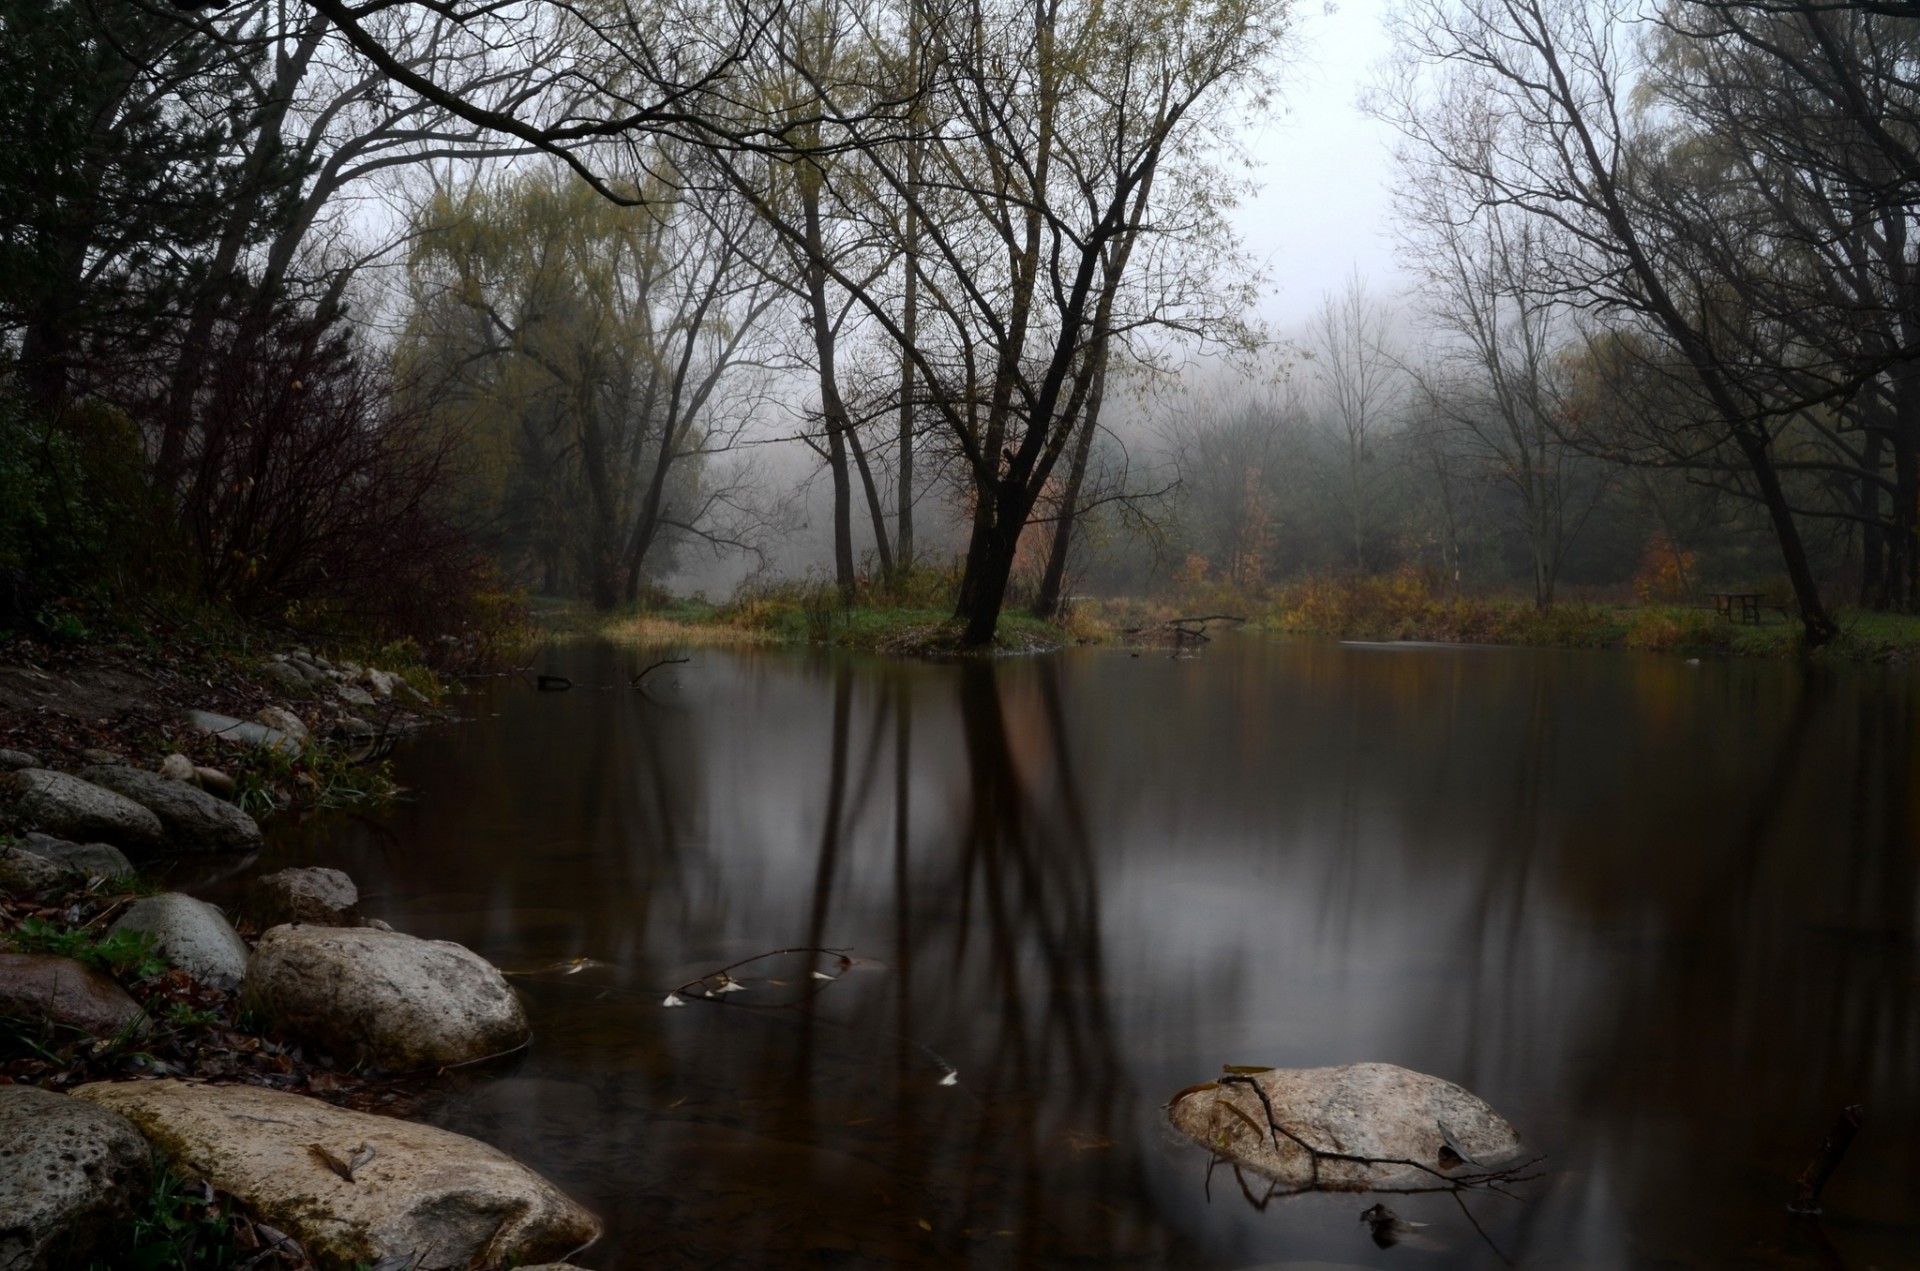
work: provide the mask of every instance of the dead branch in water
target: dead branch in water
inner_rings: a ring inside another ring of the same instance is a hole
[[[1160,622],[1121,630],[1123,635],[1142,640],[1170,635],[1176,647],[1188,644],[1202,644],[1210,642],[1211,638],[1207,633],[1208,624],[1219,622],[1245,624],[1248,620],[1245,616],[1225,614],[1212,614],[1170,618]]]
[[[1837,1167],[1863,1122],[1864,1105],[1854,1104],[1842,1109],[1815,1155],[1798,1178],[1795,1195],[1788,1207],[1790,1212],[1801,1214],[1819,1214],[1821,1194],[1831,1175]]]
[[[640,687],[645,677],[651,672],[664,666],[678,664],[685,664],[690,662],[690,658],[686,657],[661,659],[649,665],[630,678],[629,687]]]
[[[692,999],[728,1004],[725,995],[745,990],[745,986],[733,977],[732,971],[774,957],[797,954],[808,954],[831,957],[836,961],[838,972],[843,973],[854,964],[847,950],[808,946],[800,946],[772,950],[739,961],[680,985],[669,991],[665,1000],[666,1005],[685,1005],[683,994]],[[839,977],[826,975],[816,969],[811,973],[815,977],[809,991],[792,1001],[776,1004],[781,1007],[796,1005],[813,997]],[[737,1003],[748,1006],[761,1005],[756,1003]]]

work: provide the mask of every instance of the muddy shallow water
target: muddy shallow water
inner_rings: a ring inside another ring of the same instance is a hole
[[[590,1268],[812,1266],[1331,1267],[1920,1266],[1920,711],[1920,677],[1898,670],[1683,662],[1629,654],[1284,644],[1224,639],[1190,660],[1096,649],[988,664],[913,664],[784,651],[699,651],[631,691],[626,679],[658,653],[579,644],[543,654],[538,668],[576,681],[566,694],[495,680],[464,701],[471,718],[407,743],[395,762],[413,798],[371,819],[337,815],[278,831],[261,865],[334,864],[359,880],[367,911],[419,935],[460,940],[517,975],[538,1032],[531,1050],[484,1075],[446,1081],[427,1117],[516,1153],[605,1217],[609,1236],[579,1261]],[[1544,1159],[1538,1179],[1500,1194],[1391,1196],[1405,1239],[1377,1247],[1355,1195],[1269,1196],[1166,1128],[1167,1097],[1231,1064],[1318,1066],[1362,1060],[1394,1062],[1460,1082],[1502,1110]],[[1814,1223],[1785,1213],[1794,1180],[1840,1107],[1858,1102],[1867,1118]],[[847,951],[766,958],[734,971],[745,990],[666,1008],[666,991],[725,965],[789,946]]]

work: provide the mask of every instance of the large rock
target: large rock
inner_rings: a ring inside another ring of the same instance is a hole
[[[102,766],[85,769],[81,774],[86,780],[115,792],[147,808],[160,820],[174,849],[186,851],[251,851],[260,848],[263,838],[259,825],[246,813],[196,787],[131,767]]]
[[[0,953],[0,1015],[36,1030],[47,1025],[79,1031],[95,1037],[113,1039],[139,1034],[145,1027],[145,1012],[115,980],[70,958],[39,954]]]
[[[284,660],[271,660],[261,665],[262,674],[285,688],[304,691],[308,686],[307,676],[300,670]]]
[[[24,846],[27,851],[55,862],[67,869],[93,876],[124,877],[134,873],[134,866],[124,853],[107,843],[75,843],[36,832],[27,835]]]
[[[318,1099],[248,1086],[218,1087],[165,1080],[81,1086],[74,1095],[125,1115],[169,1158],[175,1171],[196,1175],[239,1198],[257,1218],[296,1237],[321,1268],[340,1270],[418,1255],[421,1269],[517,1266],[562,1257],[597,1238],[600,1228],[594,1217],[528,1168],[483,1143],[433,1127],[341,1109]],[[345,1163],[372,1151],[349,1182],[320,1160],[315,1145]]]
[[[186,720],[201,732],[226,740],[247,745],[278,750],[289,755],[299,754],[301,743],[281,731],[253,721],[245,721],[215,712],[196,710],[188,710]]]
[[[375,929],[286,925],[269,929],[259,939],[246,975],[246,1001],[275,1025],[322,1045],[339,1063],[366,1064],[393,1071],[411,1071],[469,1062],[522,1046],[532,1035],[521,1003],[498,969],[461,945]]]
[[[19,896],[41,893],[73,881],[72,872],[56,862],[19,847],[0,845],[0,894]]]
[[[168,893],[136,900],[110,928],[112,932],[128,931],[150,934],[158,951],[196,980],[222,988],[237,988],[247,972],[249,949],[217,907],[180,893]]]
[[[359,897],[353,880],[342,871],[327,868],[308,867],[285,869],[257,879],[250,893],[247,912],[263,929],[294,922],[322,926],[353,926],[358,924],[356,909]]]
[[[149,809],[119,793],[74,776],[45,769],[22,769],[13,775],[20,812],[28,820],[55,835],[72,840],[103,840],[129,850],[157,850],[164,845],[166,834],[159,818]]]
[[[98,1254],[111,1254],[117,1238],[129,1225],[135,1208],[151,1187],[151,1149],[129,1121],[103,1106],[26,1086],[0,1086],[0,1269],[7,1271],[52,1271],[91,1265]]]
[[[1287,1187],[1355,1191],[1444,1186],[1513,1165],[1524,1152],[1517,1133],[1489,1105],[1468,1091],[1439,1078],[1387,1064],[1363,1063],[1312,1069],[1269,1069],[1250,1075],[1264,1092],[1283,1133],[1271,1132],[1266,1107],[1247,1081],[1209,1083],[1177,1095],[1168,1112],[1174,1126],[1219,1154],[1265,1174]]]
[[[0,748],[0,771],[9,772],[27,768],[36,768],[41,766],[39,758],[28,752],[11,749]]]

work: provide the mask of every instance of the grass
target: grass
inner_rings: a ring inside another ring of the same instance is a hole
[[[1588,599],[1565,600],[1544,611],[1520,594],[1439,595],[1417,574],[1361,578],[1321,577],[1250,592],[1220,587],[1189,588],[1168,596],[1077,601],[1060,621],[1036,620],[1011,604],[1003,613],[992,652],[1031,652],[1074,644],[1150,638],[1150,630],[1179,615],[1231,614],[1246,617],[1253,629],[1301,637],[1572,648],[1619,648],[1676,654],[1784,658],[1802,654],[1801,626],[1778,610],[1765,610],[1760,625],[1728,622],[1709,607],[1680,603],[1617,604]],[[908,656],[947,656],[965,653],[952,613],[950,577],[936,576],[937,585],[920,584],[906,595],[863,586],[852,608],[841,607],[834,589],[818,580],[748,587],[721,604],[703,598],[657,598],[650,608],[597,617],[571,605],[535,608],[536,619],[550,635],[593,635],[639,645],[809,644]],[[1920,616],[1841,610],[1836,615],[1841,634],[1814,656],[1834,661],[1888,661],[1920,656]]]
[[[715,603],[700,595],[682,598],[652,597],[646,607],[597,616],[577,606],[549,603],[530,605],[534,620],[552,637],[594,636],[637,645],[702,645],[805,644],[909,656],[950,656],[974,653],[962,644],[963,627],[952,618],[958,576],[950,572],[923,569],[887,585],[862,583],[852,606],[843,606],[836,588],[817,578],[746,585],[725,602]],[[1034,618],[1010,605],[1002,614],[991,653],[1033,652],[1091,638],[1086,622],[1058,624]]]
[[[119,979],[144,979],[164,973],[172,963],[155,949],[152,936],[147,933],[128,931],[97,933],[84,928],[64,928],[36,916],[26,916],[2,938],[19,952],[48,954],[71,958]]]

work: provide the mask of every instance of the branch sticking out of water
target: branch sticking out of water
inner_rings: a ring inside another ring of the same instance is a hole
[[[1854,1104],[1843,1109],[1829,1130],[1819,1149],[1797,1180],[1796,1194],[1788,1207],[1792,1213],[1815,1215],[1821,1213],[1820,1198],[1826,1184],[1843,1157],[1863,1122],[1864,1105]]]
[[[642,687],[642,683],[647,675],[653,671],[663,666],[689,663],[691,659],[687,657],[661,659],[649,665],[630,678],[629,687]]]
[[[681,1004],[672,999],[726,1002],[729,994],[746,992],[749,986],[733,975],[735,971],[770,958],[798,954],[809,954],[834,958],[836,973],[843,973],[853,966],[853,960],[847,950],[808,946],[798,946],[768,951],[734,963],[675,987],[667,994],[668,1004]],[[837,980],[838,974],[829,976],[816,970],[808,982],[811,988],[797,998],[777,1005],[790,1006],[808,1000]],[[744,1005],[766,1005],[747,1001],[733,1004]]]

